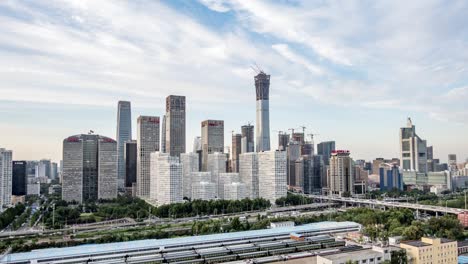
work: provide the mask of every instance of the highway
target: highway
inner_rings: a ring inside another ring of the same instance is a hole
[[[321,200],[337,202],[355,204],[372,205],[370,206],[393,208],[407,208],[415,210],[431,212],[449,214],[455,214],[457,215],[461,213],[468,212],[468,210],[446,207],[427,205],[389,201],[376,200],[355,198],[342,197],[334,196],[312,195],[307,195],[308,197]]]

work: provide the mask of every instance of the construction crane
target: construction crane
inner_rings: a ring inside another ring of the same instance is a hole
[[[301,126],[298,128],[302,128],[303,134],[305,138],[305,133],[306,127],[305,126]]]
[[[321,135],[319,134],[314,134],[312,133],[307,135],[311,137],[311,143],[314,144],[314,136]]]

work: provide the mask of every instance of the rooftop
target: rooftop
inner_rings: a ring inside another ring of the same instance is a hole
[[[361,249],[363,250],[349,251],[336,254],[335,253],[328,255],[321,255],[320,257],[330,260],[340,260],[344,258],[350,259],[351,260],[358,259],[363,256],[365,256],[368,258],[370,258],[382,255],[382,253],[374,250],[372,249]]]
[[[153,239],[101,244],[90,244],[72,247],[58,248],[52,248],[36,250],[29,252],[9,254],[1,259],[0,263],[8,263],[11,261],[22,261],[38,259],[45,259],[53,257],[69,257],[88,256],[98,254],[106,254],[119,253],[132,250],[143,250],[156,249],[165,247],[200,244],[206,244],[211,242],[236,240],[256,238],[268,236],[287,235],[294,232],[298,233],[323,231],[330,230],[330,233],[337,229],[360,228],[361,226],[354,222],[327,222],[329,221],[297,226],[291,226],[269,229],[217,234],[197,236],[181,237],[165,239]]]

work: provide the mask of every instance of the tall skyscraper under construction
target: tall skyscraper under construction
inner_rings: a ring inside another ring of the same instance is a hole
[[[255,76],[256,100],[256,152],[270,151],[270,139],[269,104],[269,97],[270,75],[265,74],[262,70],[259,74]]]

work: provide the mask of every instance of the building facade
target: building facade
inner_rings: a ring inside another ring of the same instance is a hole
[[[81,203],[85,201],[95,201],[98,199],[112,199],[117,197],[118,165],[118,155],[117,142],[110,138],[98,135],[90,134],[82,134],[80,135],[71,136],[63,140],[63,168],[62,199],[66,201],[75,201]]]
[[[192,194],[192,186],[193,180],[192,176],[194,172],[199,172],[199,158],[198,154],[194,153],[182,153],[180,157],[180,158],[182,165],[182,171],[183,193],[183,197],[191,198]]]
[[[325,141],[327,142],[322,142],[318,144],[317,145],[317,154],[322,156],[324,160],[324,162],[326,166],[330,165],[329,162],[331,157],[331,153],[336,150],[335,145],[335,141]]]
[[[12,164],[12,155],[13,155],[11,150],[7,150],[3,148],[0,148],[0,211],[2,211],[2,207],[7,206],[11,204],[12,186],[12,175],[13,171]]]
[[[231,147],[232,156],[231,171],[234,172],[239,172],[239,156],[242,152],[242,135],[240,134],[233,134],[232,137],[232,149]]]
[[[287,161],[286,152],[282,151],[266,151],[258,153],[258,164],[259,186],[259,197],[269,200],[273,204],[275,203],[276,199],[287,196]]]
[[[256,152],[270,151],[270,132],[269,109],[269,98],[270,76],[261,71],[258,75],[255,76],[256,100]]]
[[[211,174],[211,182],[215,184],[217,187],[216,193],[216,197],[220,198],[218,191],[220,179],[219,178],[221,173],[226,173],[227,157],[227,155],[223,153],[216,152],[208,155],[207,169]]]
[[[220,153],[224,153],[224,121],[220,120],[206,120],[201,123],[201,131],[202,137],[201,135],[202,145],[202,171],[208,171],[208,155],[216,152]]]
[[[381,165],[379,170],[380,178],[380,190],[383,191],[391,191],[395,189],[400,190],[398,191],[403,191],[403,177],[401,173],[400,172],[399,167],[395,164],[389,165],[391,164],[384,164],[386,165]]]
[[[165,126],[166,148],[166,152],[170,154],[170,156],[180,157],[180,154],[186,152],[186,100],[185,96],[170,95],[166,99],[166,121]]]
[[[245,125],[241,127],[242,135],[241,144],[241,153],[255,152],[254,151],[255,146],[254,143],[254,126],[252,125]]]
[[[17,196],[23,196],[27,194],[27,162],[25,161],[13,161],[12,168],[12,195]]]
[[[162,153],[166,153],[167,152],[166,143],[166,115],[163,115],[161,126],[161,145],[160,150]]]
[[[179,161],[179,157],[170,156],[169,153],[153,152],[151,155],[151,178],[150,199],[156,201],[158,205],[167,204],[178,203],[183,201],[182,171],[182,165]]]
[[[125,142],[124,149],[125,157],[124,155],[125,169],[125,185],[126,193],[130,194],[135,195],[137,180],[137,142],[136,140],[133,140]]]
[[[246,187],[244,183],[236,182],[232,182],[232,183],[224,185],[224,192],[223,190],[224,196],[224,200],[240,200],[244,199],[248,197],[248,195],[246,191]]]
[[[415,264],[442,263],[457,263],[458,253],[457,241],[453,241],[447,239],[423,237],[420,241],[405,241],[400,243],[400,247],[406,250],[409,262]]]
[[[141,198],[149,198],[150,192],[150,153],[159,151],[160,118],[156,116],[139,116],[137,120],[137,196]]]
[[[247,195],[252,199],[259,198],[259,185],[258,162],[258,154],[255,152],[251,152],[249,153],[242,153],[239,157],[239,177],[241,182],[245,184],[246,188]]]
[[[330,195],[337,195],[342,196],[347,194],[350,195],[354,194],[354,162],[350,156],[350,152],[346,150],[337,150],[333,152],[331,157],[328,174],[328,187]]]
[[[407,126],[400,129],[400,153],[401,166],[403,170],[417,171],[425,174],[428,170],[427,163],[427,144],[426,140],[422,140],[416,133],[415,128],[410,118],[408,117]]]
[[[239,174],[237,173],[219,173],[218,180],[218,198],[221,199],[226,199],[224,192],[226,184],[227,185],[229,185],[235,182],[239,182]]]
[[[117,133],[116,138],[118,146],[118,186],[119,190],[123,191],[125,186],[125,165],[124,156],[125,156],[124,152],[125,142],[126,142],[132,139],[132,130],[131,121],[132,123],[131,114],[131,102],[127,101],[118,101],[117,122]]]

